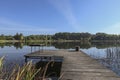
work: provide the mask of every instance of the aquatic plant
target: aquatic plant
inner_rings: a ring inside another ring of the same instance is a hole
[[[2,72],[3,66],[3,61],[4,57],[1,57],[0,60],[0,79],[3,75],[3,70]]]
[[[2,69],[3,65],[3,61],[4,57],[1,57],[0,60],[0,71]]]
[[[35,76],[41,69],[35,69],[31,61],[29,62],[22,67],[19,67],[19,66],[14,69],[13,70],[11,74],[8,78],[8,80],[33,80]]]
[[[45,80],[50,76],[48,75],[53,74],[51,73],[46,76],[47,70],[49,65],[52,66],[54,65],[54,61],[50,61],[46,64],[47,65],[43,67],[45,68],[40,68],[36,69],[35,65],[31,62],[33,61],[30,61],[25,64],[21,67],[18,65],[14,66],[12,70],[9,72],[5,70],[4,71],[3,65],[4,57],[1,57],[0,60],[0,80]],[[60,78],[57,79],[60,80],[60,79],[62,76],[61,74]]]
[[[27,63],[22,67],[18,66],[14,67],[14,68],[10,73],[4,72],[3,71],[3,61],[4,57],[0,58],[0,79],[7,80],[33,80],[38,72],[42,69],[41,68],[37,69],[36,70],[32,63],[32,61],[30,61]]]

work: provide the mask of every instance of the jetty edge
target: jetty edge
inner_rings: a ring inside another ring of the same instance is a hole
[[[48,56],[58,56],[63,57],[63,59],[61,71],[61,79],[59,80],[120,80],[120,77],[115,73],[111,70],[110,70],[101,64],[95,59],[92,58],[88,55],[82,51],[80,49],[79,51],[69,50],[62,49],[60,50],[45,50],[42,52],[38,51],[30,53],[25,55],[25,57],[33,57]]]

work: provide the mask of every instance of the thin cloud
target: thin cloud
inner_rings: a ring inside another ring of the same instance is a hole
[[[115,24],[114,24],[111,26],[105,27],[103,31],[104,32],[112,34],[120,34],[120,22],[119,22]]]
[[[78,23],[75,16],[74,15],[70,4],[69,0],[48,0],[53,6],[65,16],[70,25],[72,25],[73,28],[77,31],[78,31],[79,27]]]
[[[35,26],[20,24],[15,22],[7,19],[0,18],[0,29],[2,30],[9,31],[13,31],[22,32],[22,31],[26,32],[24,31],[29,32],[50,32],[55,31],[57,30],[53,29],[44,28],[40,26]]]

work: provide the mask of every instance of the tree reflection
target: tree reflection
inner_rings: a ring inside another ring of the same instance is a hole
[[[116,43],[108,42],[93,42],[84,41],[80,42],[28,42],[24,43],[20,42],[12,43],[13,42],[9,43],[8,42],[6,43],[0,43],[0,47],[3,48],[6,46],[10,46],[9,47],[13,46],[17,49],[20,49],[18,48],[22,49],[23,47],[23,46],[27,45],[36,44],[43,44],[48,47],[53,46],[58,49],[74,49],[76,45],[77,46],[80,46],[81,49],[87,49],[92,47],[96,47],[98,49],[102,49],[111,47],[120,46],[120,44]]]
[[[18,48],[22,49],[24,45],[24,43],[14,43],[13,45],[16,49],[20,49]]]
[[[102,59],[101,60],[102,64],[103,64],[107,67],[111,69],[119,75],[120,75],[119,71],[120,73],[120,47],[114,47],[112,48],[107,48],[106,51],[106,58]]]
[[[51,44],[54,46],[56,47],[54,48],[63,49],[74,49],[76,45],[77,46],[80,46],[80,48],[86,48],[87,49],[91,47],[91,45],[88,41],[88,43],[76,42],[55,42]]]

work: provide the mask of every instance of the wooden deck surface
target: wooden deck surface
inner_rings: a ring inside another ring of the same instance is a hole
[[[97,61],[94,59],[93,59],[89,56],[83,52],[82,51],[74,52],[76,51],[60,50],[46,50],[42,52],[37,51],[39,52],[35,52],[30,54],[24,55],[27,56],[31,57],[34,56],[40,56],[44,55],[49,56],[63,56],[64,58],[63,65],[62,63],[61,75],[63,75],[61,80],[120,80],[120,77],[118,76],[112,71],[108,69],[101,64]]]

